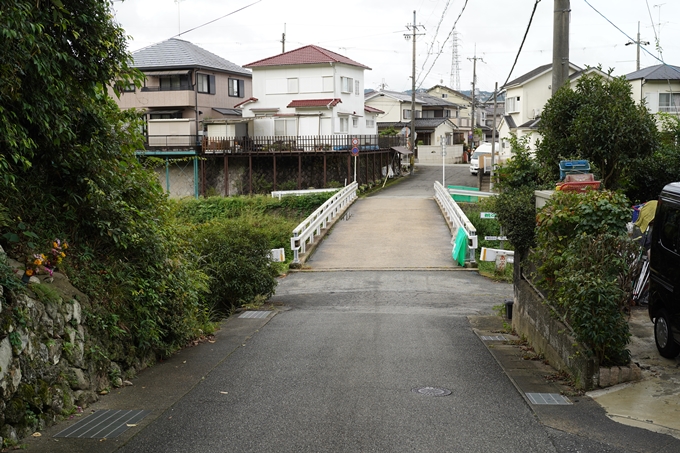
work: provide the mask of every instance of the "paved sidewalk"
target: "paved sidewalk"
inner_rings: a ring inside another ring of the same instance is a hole
[[[519,337],[504,332],[503,318],[496,316],[469,317],[471,324],[474,330],[539,419],[546,426],[573,434],[615,447],[626,452],[653,452],[668,453],[680,451],[680,431],[659,426],[656,430],[652,423],[640,424],[636,427],[620,423],[622,417],[611,415],[595,400],[589,396],[576,393],[556,373],[554,369],[521,346]],[[537,404],[526,394],[539,393],[562,395],[572,404],[566,405],[547,405]],[[645,413],[655,402],[654,395],[643,395],[636,403],[636,414]],[[676,426],[680,419],[676,408],[672,404],[664,409],[665,414],[654,414],[666,421],[672,413]],[[506,340],[500,340],[498,336],[503,336]],[[677,394],[674,399],[677,405]]]
[[[239,318],[237,314],[223,322],[220,329],[215,335],[214,343],[204,343],[180,351],[167,360],[144,370],[133,381],[133,386],[116,389],[86,409],[82,415],[60,423],[42,431],[40,437],[30,437],[21,441],[27,445],[27,451],[45,453],[107,453],[114,452],[159,417],[172,417],[173,406],[197,385],[222,362],[230,357],[233,352],[240,348],[247,347],[248,340],[267,324],[276,311],[272,311],[267,318]],[[150,414],[115,438],[106,439],[53,438],[54,435],[74,424],[93,412],[107,409],[114,410],[148,410]]]

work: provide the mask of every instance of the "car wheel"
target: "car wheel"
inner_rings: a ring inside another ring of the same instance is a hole
[[[656,346],[661,356],[672,359],[680,354],[680,346],[676,343],[668,320],[668,316],[665,311],[660,311],[655,319],[654,330]]]

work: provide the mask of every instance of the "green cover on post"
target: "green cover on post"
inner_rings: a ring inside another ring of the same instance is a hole
[[[452,253],[452,258],[459,263],[460,266],[464,266],[465,262],[467,247],[468,239],[467,235],[465,231],[462,227],[459,227],[456,236]]]

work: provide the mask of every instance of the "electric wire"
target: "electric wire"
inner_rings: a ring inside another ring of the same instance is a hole
[[[615,24],[588,2],[588,0],[583,1],[589,6],[597,13],[631,41],[635,41],[631,37]],[[680,70],[673,66],[669,65],[662,59],[657,57],[645,48],[641,46],[641,49],[648,54],[653,58],[668,68],[680,74]]]
[[[424,69],[430,56],[432,52],[433,47],[439,32],[439,30],[444,19],[447,11],[450,5],[451,0],[447,0],[447,2],[445,6],[439,21],[436,28],[434,36],[428,50],[427,55],[421,67],[421,71]]]
[[[170,38],[178,37],[182,35],[203,27],[213,23],[234,14],[241,11],[262,1],[263,0],[258,0],[254,2],[236,10],[224,15],[205,23],[185,31],[177,34]]]
[[[502,86],[503,87],[508,83],[518,61],[519,57],[521,53],[531,26],[537,7],[541,0],[536,0],[533,9],[523,38],[515,58],[514,62],[508,75],[505,81]]]
[[[458,22],[465,10],[469,0],[465,0],[465,2],[461,11],[456,19],[452,28],[442,46],[442,50],[446,45],[446,44],[453,34],[456,26]],[[436,56],[432,64],[425,75],[422,79],[418,85],[416,89],[420,88],[428,76],[435,65],[438,59],[442,52],[441,50]]]

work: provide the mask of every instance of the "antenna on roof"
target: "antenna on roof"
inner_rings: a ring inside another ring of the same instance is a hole
[[[180,3],[185,0],[174,0],[178,7],[178,36],[181,35],[180,22]]]
[[[286,25],[284,22],[284,31],[282,34],[282,41],[281,39],[282,47],[282,53],[285,53],[285,47],[286,29]]]

